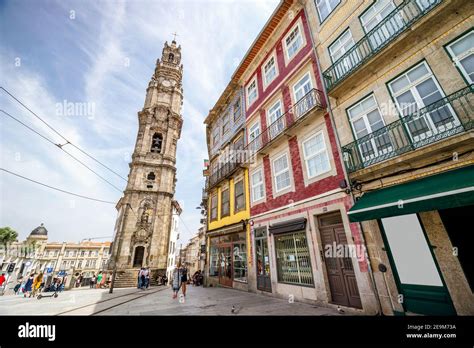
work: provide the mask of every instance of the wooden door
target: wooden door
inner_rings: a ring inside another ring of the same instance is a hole
[[[352,260],[348,253],[347,240],[341,218],[340,213],[325,215],[318,218],[319,222],[319,226],[323,248],[324,259],[327,271],[332,303],[358,308],[362,308],[361,300],[355,275]],[[328,246],[333,251],[330,253],[326,253]],[[337,253],[338,248],[343,251],[343,254]]]
[[[221,245],[219,248],[219,284],[225,286],[232,287],[232,252],[231,254],[232,249],[231,245]]]

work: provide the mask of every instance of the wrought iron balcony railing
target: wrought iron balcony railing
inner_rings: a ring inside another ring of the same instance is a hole
[[[439,141],[474,128],[474,84],[470,85],[419,110],[342,147],[343,156],[346,167],[350,173],[419,148]]]
[[[240,153],[243,149],[243,146],[239,146],[231,150],[233,151],[227,154],[224,153],[223,156],[226,155],[225,162],[226,163],[222,163],[209,177],[208,185],[207,187],[208,189],[213,187],[232,173],[239,167],[242,162],[240,158]]]
[[[350,75],[394,40],[421,18],[443,1],[441,0],[406,0],[397,7],[386,17],[326,70],[323,74],[327,90],[329,91]]]
[[[257,136],[249,142],[245,149],[246,157],[246,161],[250,160],[254,154],[255,154],[281,135],[284,131],[289,129],[300,120],[306,117],[310,112],[312,110],[316,108],[325,109],[325,101],[323,93],[320,90],[312,89],[297,102],[285,113],[280,116]]]

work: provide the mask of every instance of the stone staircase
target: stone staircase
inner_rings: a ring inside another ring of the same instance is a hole
[[[125,270],[117,271],[115,280],[114,287],[119,288],[137,287],[137,278],[139,269],[127,269],[129,270]]]
[[[139,268],[135,269],[130,269],[117,271],[115,280],[114,287],[118,288],[122,288],[137,287],[138,280],[138,276]],[[159,285],[157,280],[158,274],[164,274],[164,272],[160,270],[151,270],[151,276],[150,285],[153,286]]]

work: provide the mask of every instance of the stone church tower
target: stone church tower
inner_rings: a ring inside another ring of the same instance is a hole
[[[143,109],[138,114],[139,128],[126,188],[123,196],[117,204],[118,216],[116,223],[110,268],[117,267],[116,287],[135,285],[138,268],[149,267],[152,272],[152,281],[160,274],[165,274],[167,266],[168,247],[172,216],[172,202],[175,191],[176,177],[176,156],[177,142],[180,137],[182,125],[181,109],[183,101],[181,51],[181,47],[173,40],[171,44],[165,43],[161,59],[157,59],[155,71],[146,91],[146,97]]]

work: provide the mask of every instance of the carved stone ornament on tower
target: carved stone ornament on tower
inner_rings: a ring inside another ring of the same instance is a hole
[[[139,267],[149,267],[154,275],[165,272],[167,266],[168,244],[171,227],[172,201],[175,193],[176,171],[176,152],[183,122],[181,111],[183,101],[181,47],[173,40],[171,44],[165,43],[160,57],[156,62],[155,70],[146,90],[144,106],[138,113],[138,131],[126,188],[116,207],[118,211],[112,253],[113,264],[120,265],[119,271],[132,274]]]

